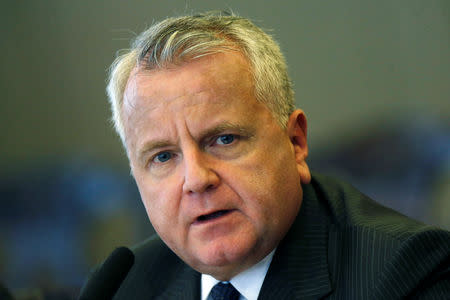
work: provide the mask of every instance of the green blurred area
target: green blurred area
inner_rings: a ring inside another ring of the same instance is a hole
[[[109,122],[109,110],[104,89],[107,70],[117,51],[128,47],[131,38],[155,20],[168,16],[205,10],[230,9],[253,20],[262,27],[270,30],[279,42],[287,58],[290,72],[295,86],[297,104],[306,112],[309,122],[309,140],[312,151],[347,141],[364,134],[367,122],[376,122],[382,127],[385,121],[428,115],[448,122],[450,114],[450,1],[393,1],[389,0],[375,1],[346,0],[342,1],[222,1],[218,0],[206,1],[90,1],[30,0],[25,1],[4,1],[0,13],[1,46],[0,51],[2,101],[0,101],[1,148],[0,165],[2,172],[14,172],[38,160],[53,157],[63,159],[67,156],[85,154],[122,169],[127,169],[126,158]]]

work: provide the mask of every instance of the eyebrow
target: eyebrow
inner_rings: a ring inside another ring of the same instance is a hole
[[[213,136],[218,135],[226,131],[235,131],[240,135],[248,137],[252,137],[254,135],[254,131],[249,128],[241,126],[241,125],[228,122],[224,122],[205,131],[201,133],[198,140],[202,141],[203,140]]]
[[[137,159],[141,165],[145,164],[145,159],[147,154],[155,149],[167,147],[173,144],[168,140],[160,140],[158,141],[152,141],[144,143],[142,147],[138,151]]]
[[[246,127],[236,124],[228,122],[224,122],[202,132],[201,132],[197,138],[194,137],[195,140],[200,143],[212,136],[218,135],[226,131],[236,131],[239,135],[251,138],[254,136],[254,131]],[[173,146],[173,142],[169,140],[157,140],[144,143],[142,147],[139,148],[142,150],[138,150],[138,160],[141,164],[145,164],[145,160],[146,154],[160,148],[164,148],[169,146]]]

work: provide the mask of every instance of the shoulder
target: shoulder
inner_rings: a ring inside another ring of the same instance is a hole
[[[372,230],[382,235],[385,235],[387,239],[401,243],[418,236],[424,236],[437,234],[442,235],[448,238],[449,232],[433,226],[424,224],[387,207],[383,206],[362,193],[349,184],[334,178],[314,173],[312,183],[313,188],[318,198],[326,208],[331,219],[331,223],[341,229],[358,228],[361,230]]]
[[[419,291],[425,291],[440,285],[446,280],[446,289],[450,289],[448,279],[450,272],[450,232],[416,221],[377,203],[348,184],[335,179],[314,173],[312,186],[322,206],[326,209],[330,219],[329,244],[329,260],[334,280],[343,284],[355,284],[356,280],[360,286],[367,286],[367,290],[372,290],[380,297],[388,295],[393,296],[406,296]],[[352,274],[355,281],[345,281],[345,274]],[[368,295],[357,295],[364,298]]]
[[[164,264],[169,263],[173,264],[178,263],[179,259],[165,244],[160,238],[159,236],[155,234],[143,241],[135,245],[131,248],[135,256],[135,266],[144,264],[149,267],[157,268],[162,267],[162,261],[164,261]]]
[[[167,285],[174,281],[176,277],[186,269],[186,265],[171,251],[157,235],[155,235],[130,248],[136,257],[133,265],[115,296],[114,299],[156,299],[168,289]]]

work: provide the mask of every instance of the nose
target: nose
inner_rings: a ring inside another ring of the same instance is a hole
[[[212,162],[208,159],[207,155],[198,149],[196,149],[188,154],[184,154],[184,177],[183,192],[189,194],[202,193],[211,190],[215,189],[218,185],[220,181],[219,177],[213,168]]]

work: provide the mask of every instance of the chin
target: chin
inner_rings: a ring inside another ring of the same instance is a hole
[[[220,280],[227,280],[237,274],[256,263],[265,256],[259,257],[255,246],[257,243],[251,243],[247,237],[244,241],[236,241],[232,242],[230,241],[226,243],[220,242],[212,243],[195,253],[195,263],[190,266],[202,273],[207,273]]]

